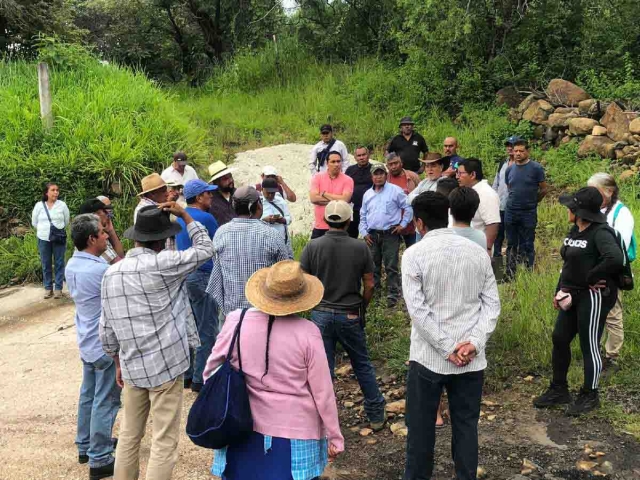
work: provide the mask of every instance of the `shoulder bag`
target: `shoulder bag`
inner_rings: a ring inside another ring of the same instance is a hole
[[[328,159],[329,154],[332,150],[333,145],[336,143],[336,139],[332,139],[327,146],[316,154],[316,171],[319,172],[321,167],[325,164]]]
[[[189,413],[186,428],[186,432],[192,442],[199,446],[210,449],[219,449],[242,442],[253,432],[253,421],[245,379],[242,367],[240,344],[240,336],[241,328],[247,309],[243,309],[232,339],[230,347],[224,363],[206,382],[192,406]],[[238,350],[239,371],[233,368],[231,361],[233,350],[237,340]]]
[[[53,225],[49,211],[45,201],[42,201],[43,207],[49,221],[50,225],[49,242],[56,244],[66,244],[67,236],[66,230],[57,228]]]

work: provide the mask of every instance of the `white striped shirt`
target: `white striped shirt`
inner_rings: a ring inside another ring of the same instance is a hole
[[[405,302],[412,321],[410,360],[417,362],[435,373],[446,375],[479,371],[486,368],[485,346],[496,325],[500,310],[500,302],[496,282],[489,257],[484,249],[470,240],[455,234],[452,229],[437,229],[427,233],[425,237],[405,252],[402,259],[402,283]],[[468,340],[476,347],[477,356],[467,367],[458,367],[447,360],[458,344]]]

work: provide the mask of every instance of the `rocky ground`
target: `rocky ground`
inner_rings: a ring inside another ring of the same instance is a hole
[[[74,305],[69,300],[43,300],[40,287],[29,286],[0,290],[0,466],[0,480],[26,480],[62,478],[69,480],[87,479],[87,466],[78,465],[74,442],[77,398],[81,377],[73,324]],[[480,465],[487,478],[525,480],[516,474],[533,479],[575,479],[603,475],[628,480],[640,480],[640,445],[629,435],[617,432],[608,424],[597,419],[570,420],[558,412],[538,412],[530,406],[531,397],[544,387],[529,377],[512,382],[509,388],[499,392],[488,392],[484,400],[480,431]],[[362,412],[362,396],[347,364],[343,359],[336,387],[342,424],[348,450],[324,473],[327,479],[361,479],[396,480],[402,477],[406,429],[403,422],[404,378],[388,375],[379,367],[380,382],[393,412],[388,426],[380,433],[368,432]],[[180,442],[180,456],[173,478],[194,480],[214,478],[208,473],[212,454],[191,444],[185,435]],[[452,478],[453,470],[450,455],[450,427],[438,431],[436,478]],[[149,434],[142,445],[142,479],[149,452]],[[185,395],[183,422],[195,397],[190,392]]]

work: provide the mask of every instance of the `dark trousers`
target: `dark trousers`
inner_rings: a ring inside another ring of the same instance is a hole
[[[360,216],[359,209],[357,210],[353,209],[353,219],[350,224],[347,231],[349,236],[353,238],[357,239],[359,235],[359,230]]]
[[[411,234],[407,235],[402,235],[402,238],[405,244],[406,248],[408,248],[415,244],[417,241],[415,232]]]
[[[506,233],[505,232],[505,212],[501,210],[500,213],[501,222],[499,228],[498,233],[494,242],[493,251],[493,257],[502,257],[502,248],[505,238]]]
[[[387,300],[393,302],[397,302],[400,297],[401,292],[401,288],[399,272],[399,251],[401,236],[392,234],[387,231],[383,233],[369,233],[374,243],[369,247],[372,254],[374,262],[374,272],[375,290],[380,291],[381,286],[382,266],[384,265],[387,281]]]
[[[572,307],[567,311],[559,310],[553,334],[553,349],[552,354],[553,376],[553,384],[561,386],[567,386],[567,376],[571,361],[571,343],[576,334],[579,336],[580,345],[583,357],[584,371],[584,390],[597,390],[602,367],[602,361],[599,348],[599,344],[605,325],[606,317],[615,304],[618,291],[612,292],[605,296],[602,291],[593,292],[588,290],[572,291]]]
[[[478,423],[480,412],[484,373],[480,371],[453,375],[441,375],[431,371],[413,360],[410,364],[407,383],[406,420],[408,431],[404,480],[427,480],[432,478],[434,464],[436,433],[436,418],[443,387],[447,390],[451,420],[452,434],[452,454],[455,466],[457,480],[475,480],[477,475],[478,457]]]
[[[384,411],[385,401],[378,387],[375,369],[371,363],[367,347],[365,332],[359,316],[352,318],[345,313],[336,313],[313,310],[311,314],[311,320],[320,328],[332,377],[334,377],[335,357],[335,349],[337,341],[341,344],[347,353],[364,397],[364,410],[371,422],[384,422]]]
[[[54,243],[38,239],[38,248],[42,265],[43,277],[43,282],[45,290],[53,290],[55,285],[55,290],[63,290],[63,283],[65,279],[65,261],[66,243]]]
[[[514,277],[518,263],[524,263],[528,269],[532,269],[534,265],[535,257],[534,245],[537,222],[537,209],[526,211],[515,211],[507,210],[505,213],[505,230],[507,238],[507,265],[506,272],[508,277]]]
[[[328,230],[329,229],[319,229],[315,228],[312,230],[311,239],[312,240],[316,238],[319,238],[325,235]]]

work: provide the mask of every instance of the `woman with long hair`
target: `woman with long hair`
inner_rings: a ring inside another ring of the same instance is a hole
[[[606,317],[616,301],[618,292],[618,278],[624,264],[624,254],[618,242],[615,231],[608,226],[606,217],[600,210],[603,200],[602,196],[595,187],[585,187],[573,194],[561,195],[559,202],[568,208],[569,221],[574,224],[559,251],[564,262],[553,302],[558,314],[553,334],[552,366],[553,370],[553,380],[547,391],[533,401],[538,409],[571,403],[566,413],[571,416],[579,416],[599,407],[598,385],[602,367],[599,345]],[[571,359],[571,341],[578,334],[584,363],[584,382],[578,396],[573,403],[568,387],[567,377]]]
[[[619,199],[619,189],[615,180],[610,174],[600,172],[593,175],[588,181],[588,185],[597,188],[603,197],[602,212],[607,218],[607,223],[619,233],[627,249],[631,246],[634,229],[634,218],[631,212]],[[622,300],[622,292],[619,290],[616,302],[606,318],[607,339],[605,343],[605,357],[603,365],[603,369],[614,372],[619,369],[618,360],[624,339]]]
[[[298,262],[286,260],[255,272],[247,283],[245,289],[246,298],[253,307],[247,311],[242,322],[238,342],[254,425],[253,434],[243,442],[215,451],[212,473],[227,480],[311,480],[320,477],[330,457],[334,457],[344,450],[344,439],[340,431],[335,395],[321,333],[316,325],[295,314],[313,309],[322,300],[324,289],[319,279],[303,272]],[[236,310],[228,315],[207,363],[203,376],[206,381],[225,360],[236,328],[241,318],[241,310]],[[234,368],[239,368],[238,357],[234,352],[232,362]]]
[[[70,222],[70,215],[67,205],[59,197],[60,192],[57,183],[50,182],[45,185],[41,201],[35,204],[32,214],[32,224],[36,231],[38,246],[42,267],[45,292],[44,298],[61,298],[64,279],[64,266],[66,247],[66,229]]]

